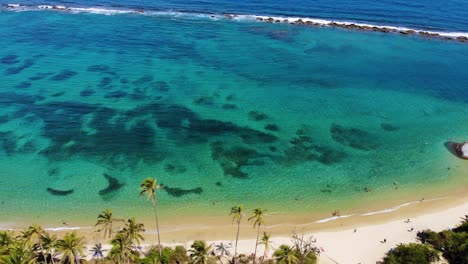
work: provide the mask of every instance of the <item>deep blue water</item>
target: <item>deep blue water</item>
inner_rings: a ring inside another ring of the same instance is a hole
[[[284,1],[270,0],[203,0],[199,1],[177,0],[128,0],[122,1],[100,0],[69,0],[63,1],[51,0],[47,1],[35,0],[0,0],[0,4],[17,3],[30,5],[51,4],[57,4],[71,6],[100,7],[111,7],[166,11],[168,10],[201,13],[229,13],[284,16],[294,16],[320,18],[330,20],[340,20],[409,27],[420,29],[447,31],[468,31],[468,1],[462,0],[449,0],[443,1],[421,0],[416,1],[398,0],[356,0],[352,1],[346,0],[288,0]]]

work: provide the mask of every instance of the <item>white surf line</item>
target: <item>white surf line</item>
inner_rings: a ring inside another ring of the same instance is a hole
[[[227,19],[238,21],[254,21],[270,23],[284,23],[298,25],[324,27],[333,27],[363,31],[373,31],[387,33],[398,33],[406,35],[418,35],[433,38],[441,38],[449,40],[456,40],[468,43],[468,32],[447,32],[395,26],[370,24],[367,23],[324,19],[305,17],[290,17],[272,16],[249,14],[216,14],[189,12],[171,11],[158,11],[139,9],[114,9],[98,7],[74,7],[59,5],[52,6],[48,5],[30,6],[12,3],[3,5],[7,10],[18,11],[51,10],[60,11],[64,11],[72,13],[91,13],[105,15],[132,14],[138,14],[152,16],[166,16],[181,17],[206,18],[214,20]]]

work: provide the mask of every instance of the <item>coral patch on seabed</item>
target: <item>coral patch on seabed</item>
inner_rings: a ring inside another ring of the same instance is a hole
[[[385,131],[386,131],[390,132],[399,130],[400,128],[391,124],[385,123],[381,123],[381,128]]]
[[[249,119],[252,120],[257,121],[261,121],[266,119],[269,117],[266,114],[258,111],[251,111],[247,114],[249,115]]]
[[[0,59],[0,63],[10,65],[15,64],[19,62],[18,57],[19,56],[13,55],[7,55],[5,56]]]
[[[63,81],[71,78],[76,75],[77,75],[77,72],[70,70],[66,69],[64,70],[63,70],[59,73],[55,75],[50,78],[49,79],[53,81]]]
[[[203,192],[203,188],[202,187],[198,187],[190,189],[185,189],[174,187],[170,187],[166,185],[164,185],[163,190],[167,192],[170,195],[174,197],[180,197],[191,194],[200,194]]]
[[[351,147],[356,149],[363,150],[367,151],[377,149],[378,145],[377,139],[367,132],[356,128],[347,128],[337,124],[333,124],[330,128],[330,132],[333,139],[334,140],[342,145]]]
[[[17,74],[30,67],[33,65],[34,65],[34,61],[30,59],[28,59],[24,61],[22,65],[18,67],[14,67],[6,69],[5,72],[6,75],[12,75]]]
[[[212,148],[212,156],[213,160],[218,162],[223,170],[224,175],[233,177],[238,178],[247,178],[248,174],[242,171],[242,167],[248,165],[253,165],[255,160],[258,156],[258,152],[252,149],[247,148],[239,146],[237,146],[227,149],[224,147],[223,143],[218,141],[211,144]]]
[[[104,195],[117,191],[123,187],[125,185],[121,183],[116,179],[117,178],[111,176],[108,174],[104,173],[103,175],[106,179],[108,182],[108,187],[99,191],[99,195]]]
[[[67,190],[58,190],[50,188],[45,189],[51,194],[57,196],[66,196],[71,194],[75,191],[73,189]]]

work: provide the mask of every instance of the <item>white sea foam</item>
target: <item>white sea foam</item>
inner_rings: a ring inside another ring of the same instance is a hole
[[[369,216],[379,214],[392,212],[397,210],[403,207],[409,206],[410,205],[419,203],[419,201],[415,202],[411,202],[405,203],[400,205],[385,209],[373,212],[363,213],[365,214],[360,214],[360,216]]]
[[[338,219],[347,218],[355,215],[353,214],[349,215],[335,216],[327,218],[315,221],[314,223],[323,223],[336,220]]]
[[[360,214],[360,216],[369,216],[377,214],[388,213],[392,212],[404,207],[411,205],[420,203],[424,201],[424,202],[428,202],[446,199],[448,198],[438,198],[436,199],[432,199],[416,201],[405,203],[385,209],[377,211]]]
[[[64,11],[72,13],[90,13],[106,15],[131,14],[138,14],[150,16],[162,16],[192,18],[198,18],[215,20],[226,19],[237,21],[267,21],[271,19],[276,23],[297,23],[301,20],[301,23],[310,23],[316,26],[349,27],[353,26],[357,29],[366,27],[371,28],[377,31],[387,30],[391,32],[401,32],[416,31],[411,34],[419,34],[432,37],[444,37],[451,38],[464,37],[468,38],[468,32],[448,32],[436,31],[412,28],[386,25],[379,25],[346,21],[341,21],[304,17],[294,17],[272,16],[259,15],[249,14],[245,15],[233,14],[211,14],[190,12],[166,11],[157,11],[137,9],[117,9],[98,7],[75,7],[58,5],[54,6],[48,5],[28,6],[12,3],[3,6],[9,10],[18,11],[49,10]]]
[[[125,14],[132,13],[136,13],[136,11],[128,10],[109,9],[101,8],[90,7],[88,8],[70,7],[66,9],[73,13],[90,13],[106,15]]]
[[[44,228],[44,230],[49,231],[56,231],[54,232],[58,231],[77,230],[86,229],[90,229],[93,227],[51,227],[49,228]]]
[[[436,199],[432,199],[416,201],[404,203],[399,205],[388,208],[382,210],[369,212],[360,214],[355,214],[340,216],[335,216],[315,221],[314,223],[323,223],[336,220],[341,218],[345,218],[353,216],[369,216],[378,214],[389,213],[410,205],[417,204],[423,202],[429,202],[438,200],[447,199],[448,198],[438,198]]]

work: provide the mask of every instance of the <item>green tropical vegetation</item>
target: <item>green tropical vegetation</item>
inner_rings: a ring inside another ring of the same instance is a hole
[[[424,230],[417,233],[417,239],[422,243],[420,244],[414,243],[398,245],[396,248],[388,252],[383,261],[384,264],[412,264],[437,263],[442,257],[447,263],[454,264],[464,264],[468,263],[468,216],[462,217],[462,223],[458,226],[452,229],[444,230],[440,232],[435,232],[431,230]]]
[[[408,244],[401,244],[391,251],[387,255],[384,259],[384,264],[397,264],[401,263],[412,264],[428,264],[433,263],[439,260],[439,255],[437,251],[427,245],[414,243]]]

